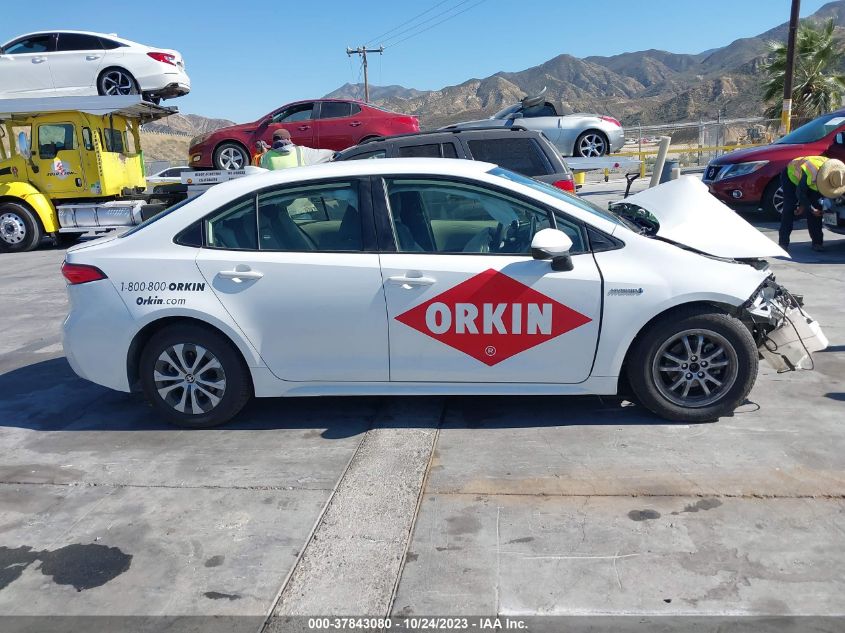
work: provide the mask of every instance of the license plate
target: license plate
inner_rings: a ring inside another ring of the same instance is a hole
[[[838,222],[838,214],[834,212],[826,212],[823,216],[823,223],[829,225],[833,226],[837,226]]]

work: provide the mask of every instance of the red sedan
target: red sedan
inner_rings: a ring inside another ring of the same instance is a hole
[[[370,138],[419,132],[419,122],[416,117],[388,111],[360,101],[325,99],[291,103],[281,107],[254,122],[227,127],[192,139],[189,154],[189,163],[192,168],[239,169],[249,164],[257,141],[262,140],[271,145],[274,131],[281,128],[288,130],[295,144],[307,147],[340,151]]]
[[[761,207],[775,217],[781,212],[782,196],[780,185],[780,175],[791,160],[798,157],[812,155],[822,155],[845,160],[845,109],[821,116],[793,131],[772,144],[739,150],[722,155],[709,163],[703,179],[714,196],[732,206],[752,205]]]

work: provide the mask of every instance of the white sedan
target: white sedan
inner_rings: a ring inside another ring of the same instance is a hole
[[[147,46],[109,34],[81,31],[45,31],[18,36],[0,47],[0,98],[17,98],[51,96],[121,95],[140,94],[154,102],[190,93],[190,83],[182,56],[178,51]]]
[[[771,347],[772,362],[800,367],[806,353],[824,346],[822,333],[807,316],[801,347],[783,338],[802,307],[772,277],[761,257],[786,254],[710,195],[699,181],[688,177],[628,199],[660,217],[660,235],[649,237],[621,218],[548,185],[483,162],[435,159],[387,159],[378,161],[352,161],[252,175],[225,183],[128,231],[71,248],[63,266],[72,308],[64,324],[64,350],[73,369],[83,378],[119,391],[142,390],[162,416],[182,426],[205,427],[231,420],[252,396],[487,394],[616,394],[627,383],[640,403],[666,419],[692,421],[711,420],[732,412],[747,396],[757,375],[759,348]],[[689,213],[699,200],[704,213]]]

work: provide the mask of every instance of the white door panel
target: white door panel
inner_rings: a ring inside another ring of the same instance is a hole
[[[391,381],[574,383],[587,379],[593,362],[599,332],[601,308],[601,279],[592,254],[573,255],[574,270],[555,273],[548,261],[538,261],[525,256],[392,253],[380,255],[388,309],[390,353],[390,377]]]
[[[96,79],[104,59],[105,51],[101,50],[89,50],[85,51],[70,51],[50,53],[50,64],[56,89],[63,94],[81,94],[96,93]]]
[[[48,53],[0,55],[0,96],[6,96],[10,98],[33,96],[38,96],[54,88]]]
[[[203,249],[197,258],[197,265],[217,297],[277,377],[290,381],[389,381],[386,310],[378,255],[365,253],[263,252]]]

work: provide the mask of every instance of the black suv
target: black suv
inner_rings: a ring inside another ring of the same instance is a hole
[[[541,132],[515,126],[508,128],[497,128],[439,131],[375,138],[335,154],[334,161],[404,157],[455,158],[485,161],[550,184],[569,192],[575,192],[573,176],[571,171],[555,148]]]

